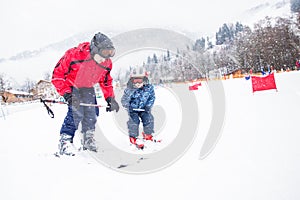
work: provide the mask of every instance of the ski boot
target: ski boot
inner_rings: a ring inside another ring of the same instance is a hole
[[[144,144],[140,142],[140,140],[135,137],[129,137],[130,141],[131,144],[135,145],[137,149],[142,149],[143,151],[144,147]]]
[[[83,133],[82,146],[83,144],[83,150],[87,150],[97,152],[97,147],[96,142],[94,138],[95,131],[93,130],[88,130],[87,132]]]
[[[70,143],[73,143],[73,137],[70,135],[68,135],[64,133],[62,133],[60,138],[58,147],[59,149],[59,155],[64,155],[73,156],[75,155],[73,145]]]
[[[161,139],[159,139],[155,138],[152,134],[145,134],[143,131],[142,133],[144,141],[150,141],[156,143],[160,143],[161,141]]]

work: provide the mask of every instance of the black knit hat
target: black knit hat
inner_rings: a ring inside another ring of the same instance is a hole
[[[91,41],[90,47],[90,51],[92,55],[99,54],[101,55],[101,51],[105,49],[115,49],[111,40],[105,35],[99,32],[100,33],[95,34],[92,40]]]

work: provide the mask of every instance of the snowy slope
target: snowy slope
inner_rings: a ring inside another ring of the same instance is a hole
[[[243,79],[237,79],[222,81],[225,94],[226,116],[220,137],[215,147],[208,156],[200,160],[199,155],[211,123],[213,106],[210,98],[213,91],[209,91],[207,83],[203,82],[197,91],[187,91],[195,95],[198,103],[199,117],[197,136],[190,147],[177,161],[163,169],[149,173],[137,175],[115,170],[116,166],[108,167],[97,161],[95,154],[85,152],[70,158],[56,158],[52,154],[57,149],[58,133],[67,108],[63,105],[55,105],[51,107],[55,114],[55,118],[51,119],[47,114],[45,109],[40,103],[22,105],[19,112],[8,106],[4,109],[8,111],[7,119],[0,118],[0,156],[1,160],[0,171],[0,177],[1,199],[9,200],[22,199],[27,200],[104,199],[130,199],[141,198],[146,200],[161,199],[190,199],[223,200],[284,199],[295,200],[300,198],[298,187],[300,178],[299,170],[300,166],[300,139],[298,121],[300,110],[298,105],[300,100],[300,72],[275,73],[278,92],[274,90],[252,93],[250,81]],[[178,128],[176,124],[183,120],[179,116],[182,107],[172,92],[176,86],[172,88],[156,88],[157,100],[154,110],[155,118],[159,120],[163,116],[165,123],[156,122],[161,129],[159,136],[171,144]],[[98,120],[98,124],[106,138],[123,151],[132,152],[146,158],[150,150],[143,152],[137,152],[129,148],[125,135],[115,133],[124,131],[124,124],[119,126],[113,122],[113,114],[102,111]],[[99,154],[103,155],[111,153],[101,146]],[[156,147],[158,152],[166,146]],[[122,109],[119,114],[126,116]],[[142,166],[143,162],[134,164]],[[173,122],[173,127],[168,123]],[[123,158],[122,163],[127,163]],[[121,159],[120,155],[116,160]]]

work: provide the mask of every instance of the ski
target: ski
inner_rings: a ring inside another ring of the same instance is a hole
[[[82,151],[83,151],[83,147],[78,147],[80,148],[76,147],[73,143],[71,143],[73,148],[76,152],[77,153],[62,154],[58,151],[54,153],[54,156],[59,158],[63,156],[72,157],[77,155],[75,154],[77,154]]]
[[[133,145],[138,149],[143,150],[144,148],[144,144],[139,142],[138,141],[140,140],[134,137],[129,137],[129,138],[131,145]]]
[[[55,152],[54,155],[55,157],[62,158],[60,157],[65,156],[72,157],[76,155],[75,153],[69,154],[71,155],[67,154],[60,154],[59,152]]]
[[[156,139],[158,138],[153,137],[153,135],[149,134],[145,134],[143,131],[142,134],[144,143],[148,141],[150,141],[155,143],[159,143],[163,140],[160,139]]]
[[[145,144],[135,144],[136,148],[140,150],[143,150],[145,146],[143,145]]]
[[[55,157],[62,158],[60,157],[65,156],[72,157],[76,155],[75,153],[73,154],[68,155],[66,154],[62,154],[62,156],[59,152],[55,152],[54,155]]]

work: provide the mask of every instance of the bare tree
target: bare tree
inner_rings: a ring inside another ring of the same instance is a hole
[[[35,81],[31,80],[28,78],[27,77],[22,87],[22,90],[27,92],[30,93],[31,91],[35,86]]]
[[[43,76],[44,80],[50,81],[52,76],[52,75],[49,71],[44,73],[44,78]]]
[[[0,92],[4,92],[5,88],[5,85],[4,74],[0,74]]]
[[[259,23],[255,24],[253,31],[247,29],[243,30],[247,32],[245,32],[239,36],[235,42],[236,50],[236,55],[241,64],[246,67],[249,66],[253,67],[255,71],[259,71],[263,68],[271,65],[277,69],[279,69],[284,65],[292,67],[300,52],[299,47],[300,42],[299,38],[295,33],[295,26],[293,21],[289,19],[281,18],[276,18],[276,20],[267,17],[263,20],[259,21]],[[276,21],[274,25],[272,25],[272,21]]]

